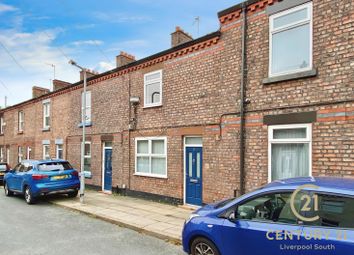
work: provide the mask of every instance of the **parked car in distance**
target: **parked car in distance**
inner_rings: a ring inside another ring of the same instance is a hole
[[[323,255],[333,255],[354,254],[354,179],[322,177],[302,177],[275,181],[241,197],[227,200],[218,203],[207,205],[195,211],[185,223],[182,235],[184,251],[189,254],[198,255],[206,254],[213,255],[262,255],[269,254],[276,255],[280,254]]]
[[[24,160],[6,174],[4,178],[4,190],[6,196],[11,196],[15,193],[24,194],[25,199],[28,204],[32,204],[35,203],[37,198],[44,195],[61,193],[62,194],[66,194],[70,197],[76,197],[80,187],[80,183],[77,171],[72,167],[68,161],[64,160]]]
[[[6,163],[0,162],[0,184],[4,183],[3,182],[4,176],[10,169],[10,166]]]

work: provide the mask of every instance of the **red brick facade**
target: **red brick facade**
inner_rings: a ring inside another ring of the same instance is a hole
[[[241,5],[220,13],[220,31],[175,47],[159,54],[123,66],[106,73],[94,76],[88,80],[88,89],[92,96],[92,126],[87,128],[88,139],[91,143],[91,163],[92,179],[87,179],[87,184],[102,186],[102,145],[104,141],[113,141],[113,188],[126,186],[129,190],[149,193],[184,200],[184,136],[203,136],[203,202],[209,202],[234,195],[239,188],[240,101],[242,22]],[[351,0],[344,0],[339,3],[329,0],[313,0],[313,67],[318,72],[310,77],[267,83],[262,82],[268,77],[269,43],[269,17],[266,12],[267,6],[279,4],[274,0],[249,1],[247,9],[246,72],[245,94],[250,103],[245,105],[245,185],[247,191],[266,183],[269,177],[268,126],[264,121],[264,116],[308,112],[315,112],[316,118],[310,123],[312,128],[311,141],[312,175],[341,176],[354,176],[354,87],[353,68],[354,6]],[[0,144],[4,149],[4,160],[6,160],[6,149],[10,148],[10,165],[16,165],[18,156],[18,146],[31,147],[31,158],[43,158],[42,144],[45,139],[50,141],[51,157],[55,158],[55,140],[63,139],[64,155],[76,168],[80,168],[80,153],[81,131],[80,125],[82,82],[70,86],[0,111],[6,124],[4,134],[0,136]],[[167,137],[167,178],[144,177],[135,175],[135,137]],[[144,74],[162,69],[162,106],[144,108]],[[51,100],[51,129],[43,132],[43,102],[46,98]],[[24,111],[25,121],[23,134],[18,134],[18,113]],[[131,96],[140,97],[140,103],[135,110],[129,102]],[[136,117],[136,128],[130,131],[129,126],[133,117]]]

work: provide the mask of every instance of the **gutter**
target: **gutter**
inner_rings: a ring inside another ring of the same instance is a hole
[[[239,191],[242,196],[245,192],[245,185],[244,181],[245,171],[244,167],[245,159],[245,151],[244,153],[245,145],[244,147],[245,141],[245,103],[245,86],[247,73],[246,72],[246,53],[247,19],[247,12],[246,14],[247,3],[244,3],[242,9],[243,22],[242,27],[242,47],[241,66],[241,70],[240,93],[240,111],[239,109],[240,115],[240,139],[239,147],[240,159],[239,166],[240,170],[239,177]]]

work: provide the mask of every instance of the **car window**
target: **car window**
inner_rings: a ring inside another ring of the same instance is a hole
[[[18,172],[20,171],[21,166],[20,162],[19,164],[17,164],[14,168],[15,171]]]
[[[41,171],[60,171],[73,169],[69,162],[49,162],[45,163],[42,163],[38,165],[38,170]]]
[[[33,168],[31,164],[29,163],[23,163],[23,171],[25,172],[29,171]]]
[[[341,228],[354,228],[354,223],[353,219],[354,211],[354,198],[337,196],[321,194],[317,194],[318,196],[318,211],[314,211],[313,207],[311,212],[312,216],[318,215],[319,219],[313,222],[306,222],[305,225],[319,226]]]
[[[274,193],[261,196],[252,199],[242,204],[238,205],[236,217],[240,220],[268,221],[275,222],[295,224],[297,223],[297,219],[291,210],[290,201],[292,193],[288,192],[289,193]],[[298,207],[297,202],[295,202],[295,207]]]

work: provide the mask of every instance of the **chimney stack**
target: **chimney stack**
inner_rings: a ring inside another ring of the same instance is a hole
[[[135,56],[129,54],[123,51],[122,50],[118,56],[116,56],[116,65],[117,67],[121,67],[136,61]]]
[[[32,98],[36,98],[44,95],[49,93],[50,91],[49,89],[36,86],[33,86],[32,89]]]
[[[67,87],[71,85],[71,83],[63,81],[56,79],[54,80],[53,81],[53,91],[56,91],[63,88]]]
[[[171,47],[175,47],[179,45],[187,42],[193,40],[193,37],[187,33],[182,30],[178,25],[175,32],[171,33]]]
[[[96,75],[100,73],[97,72],[92,70],[86,69],[86,73],[87,79]],[[80,81],[83,81],[84,79],[84,75],[83,71],[80,71]]]

